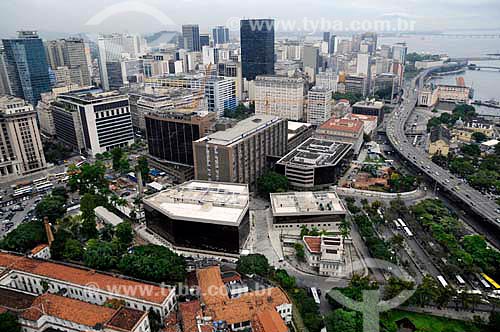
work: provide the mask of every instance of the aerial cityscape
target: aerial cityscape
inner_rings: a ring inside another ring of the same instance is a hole
[[[3,0],[0,11],[0,332],[500,332],[500,28],[497,24],[500,4],[495,1],[417,0],[402,3],[388,0],[236,2],[89,0]]]

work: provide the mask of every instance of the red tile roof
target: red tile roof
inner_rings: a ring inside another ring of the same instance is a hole
[[[266,310],[258,313],[256,319],[255,324],[255,332],[287,332],[288,328],[279,314],[276,310]]]
[[[352,119],[358,119],[364,121],[369,121],[376,122],[378,121],[378,117],[373,115],[355,114],[350,114],[346,117]]]
[[[35,247],[35,248],[31,250],[31,254],[34,255],[35,255],[44,249],[48,247],[48,245],[46,244],[41,244]]]
[[[305,236],[303,238],[304,243],[305,243],[308,250],[312,253],[321,253],[321,237]]]
[[[108,275],[84,268],[79,268],[47,261],[43,261],[3,252],[0,252],[0,266],[7,267],[11,269],[17,270],[59,280],[64,281],[82,286],[97,288],[108,292],[142,300],[154,303],[161,304],[167,299],[170,293],[169,289],[150,284],[138,282]]]
[[[125,331],[132,331],[140,323],[147,317],[147,313],[143,311],[138,310],[124,307],[122,307],[116,311],[112,318],[106,323],[106,327],[109,327]]]
[[[191,301],[189,302],[179,303],[179,313],[181,317],[182,327],[184,331],[197,331],[197,317],[202,316],[201,306],[199,301]]]
[[[332,118],[328,120],[320,126],[320,129],[325,130],[345,131],[349,132],[358,133],[363,130],[363,122],[360,120],[354,119],[336,118],[332,117]]]
[[[217,266],[197,271],[202,301],[206,306],[205,315],[212,317],[213,320],[221,320],[231,324],[252,321],[256,314],[265,310],[276,310],[277,306],[290,303],[290,301],[284,292],[275,287],[262,290],[245,293],[237,298],[230,299],[221,278],[220,268]]]
[[[115,310],[110,308],[91,304],[84,302],[48,293],[38,297],[34,302],[32,306],[21,314],[22,318],[32,321],[36,321],[41,318],[44,314],[55,317],[60,319],[91,327],[93,327],[98,324],[104,325],[115,313]]]

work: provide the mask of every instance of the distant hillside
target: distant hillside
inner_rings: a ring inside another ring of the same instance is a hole
[[[178,36],[180,33],[176,31],[161,31],[155,33],[151,35],[145,36],[145,38],[147,42],[149,47],[153,47],[163,45],[161,44],[175,43],[177,40]]]

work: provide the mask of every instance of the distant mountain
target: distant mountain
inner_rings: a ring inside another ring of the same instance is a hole
[[[149,47],[157,47],[166,44],[172,43],[176,43],[179,35],[180,35],[180,33],[176,31],[161,31],[150,35],[145,36],[145,38],[147,42]]]

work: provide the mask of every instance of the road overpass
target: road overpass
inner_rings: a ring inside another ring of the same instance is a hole
[[[413,146],[405,134],[405,126],[411,113],[413,112],[417,103],[418,95],[418,90],[422,88],[426,77],[439,67],[425,70],[416,77],[411,82],[405,90],[404,101],[399,107],[395,109],[388,119],[386,130],[387,136],[391,144],[401,157],[413,165],[418,171],[432,180],[440,190],[444,191],[455,201],[460,202],[462,209],[493,225],[496,230],[500,229],[500,211],[498,206],[495,201],[490,200],[484,195],[467,184],[446,170],[432,162],[425,151]],[[488,235],[497,237],[494,233]]]

